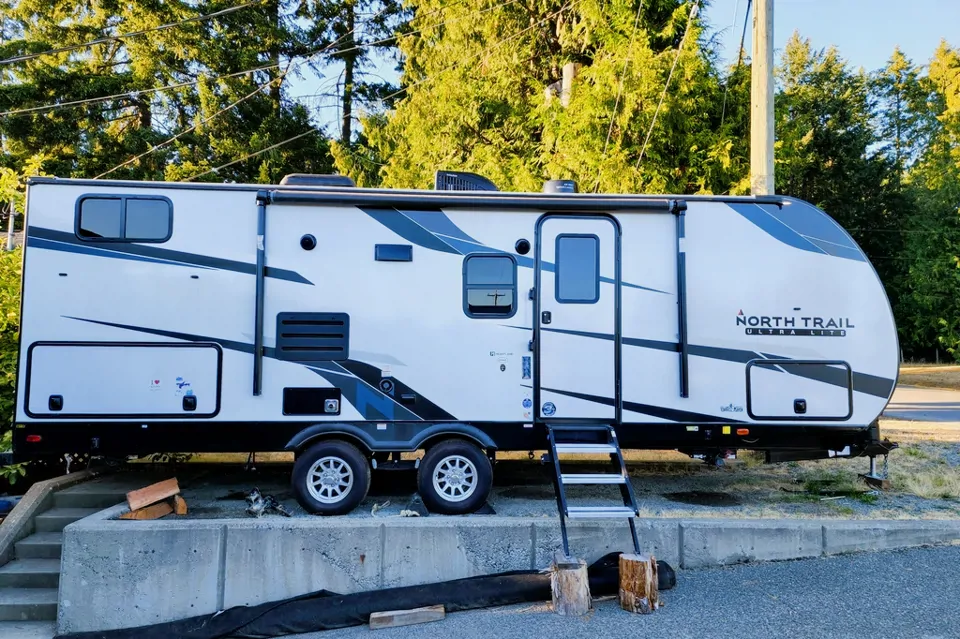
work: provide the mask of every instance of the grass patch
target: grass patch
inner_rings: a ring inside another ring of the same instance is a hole
[[[922,459],[927,459],[931,456],[921,449],[913,446],[909,446],[902,449],[903,453],[911,457]]]
[[[960,499],[960,471],[950,468],[942,468],[940,469],[917,472],[907,475],[899,475],[897,482],[904,491],[919,497],[927,499]]]

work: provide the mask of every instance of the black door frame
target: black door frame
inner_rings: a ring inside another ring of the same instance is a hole
[[[541,407],[541,299],[542,226],[548,219],[583,220],[606,220],[612,224],[614,232],[614,368],[614,425],[619,426],[622,422],[622,341],[621,324],[622,318],[621,295],[621,243],[622,229],[620,223],[614,216],[604,213],[591,214],[587,213],[580,214],[552,213],[548,212],[538,218],[535,229],[534,284],[532,327],[533,325],[533,424],[543,424],[546,420],[540,417]],[[594,421],[576,418],[559,418],[548,420],[554,423]]]

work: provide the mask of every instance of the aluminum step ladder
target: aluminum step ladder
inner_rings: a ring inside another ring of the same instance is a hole
[[[627,518],[635,550],[638,555],[640,550],[634,518],[639,515],[633,490],[614,428],[605,424],[546,424],[549,447],[549,455],[553,465],[553,478],[559,513],[564,556],[570,557],[565,518]],[[619,489],[623,506],[568,506],[566,485],[616,485]],[[592,455],[605,454],[609,456],[611,469],[609,473],[563,473],[559,455]]]

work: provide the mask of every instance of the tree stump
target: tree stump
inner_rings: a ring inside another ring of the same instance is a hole
[[[658,572],[656,560],[653,556],[632,554],[621,554],[619,560],[619,600],[622,609],[631,612],[645,614],[651,613],[663,605],[659,597],[658,584]]]
[[[551,585],[553,609],[558,614],[566,616],[580,616],[589,612],[592,608],[592,603],[586,562],[579,559],[567,557],[558,552],[555,556],[553,565],[551,569]]]

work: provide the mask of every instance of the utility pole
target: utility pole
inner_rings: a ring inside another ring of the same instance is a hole
[[[774,89],[773,70],[774,66],[773,33],[774,0],[754,0],[754,13],[752,45],[751,93],[751,194],[756,195],[774,195]]]
[[[12,201],[9,205],[9,212],[7,233],[6,246],[6,251],[11,251],[14,247],[14,226],[16,214],[16,208]]]

